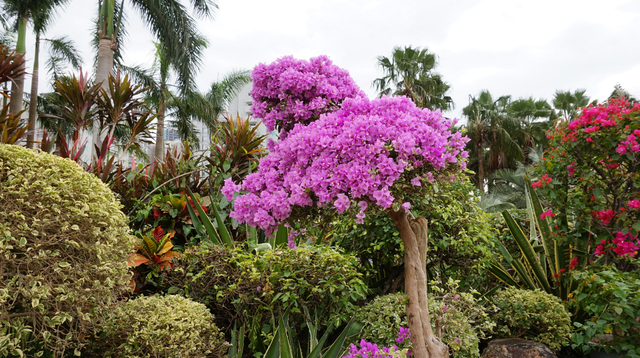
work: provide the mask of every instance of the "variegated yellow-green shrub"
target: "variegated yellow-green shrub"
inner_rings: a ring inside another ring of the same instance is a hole
[[[83,171],[75,162],[52,155],[12,145],[0,145],[0,200],[2,207],[0,211],[0,356],[48,356],[59,357],[66,354],[79,354],[94,324],[101,316],[101,309],[108,307],[126,290],[131,279],[126,263],[126,259],[134,244],[120,207],[110,190],[96,177]]]
[[[230,345],[224,341],[224,336],[214,323],[214,317],[204,305],[176,295],[142,297],[117,304],[113,312],[102,327],[103,333],[89,354],[96,354],[96,357],[165,358],[181,357],[186,358],[195,358],[206,357],[215,358],[225,356]]]
[[[498,312],[492,317],[497,323],[496,332],[499,337],[519,337],[546,344],[550,349],[556,352],[569,343],[571,335],[571,317],[563,303],[559,298],[540,290],[519,289],[514,287],[509,287],[497,293],[492,297],[492,303],[498,308]]]

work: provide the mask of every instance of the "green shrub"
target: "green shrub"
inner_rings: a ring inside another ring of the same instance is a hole
[[[266,323],[271,319],[272,313],[276,315],[290,308],[293,318],[297,320],[304,307],[322,310],[327,323],[339,323],[348,320],[355,311],[354,303],[365,298],[366,288],[357,270],[357,262],[355,258],[325,246],[311,246],[301,245],[296,249],[280,248],[263,252],[259,254],[250,253],[241,248],[230,249],[218,246],[188,250],[170,274],[169,281],[173,286],[172,292],[182,291],[187,296],[198,302],[206,304],[217,318],[221,327],[230,327],[234,321],[239,320],[239,324],[247,323],[251,320]]]
[[[484,331],[491,329],[492,325],[480,306],[478,306],[472,294],[456,292],[458,282],[450,280],[446,290],[440,289],[435,290],[440,296],[429,295],[429,311],[432,327],[435,333],[441,336],[444,343],[449,345],[451,357],[480,357],[478,345],[479,337],[484,337]],[[359,338],[381,346],[391,347],[395,345],[402,349],[411,348],[411,342],[407,339],[399,343],[395,340],[398,338],[399,327],[408,327],[405,308],[407,297],[403,294],[391,294],[378,297],[358,310],[356,318],[366,324]],[[436,328],[436,322],[440,329],[440,333]]]
[[[571,324],[570,315],[560,299],[548,293],[538,290],[525,290],[511,287],[496,293],[493,297],[493,303],[499,310],[494,316],[497,326],[497,333],[502,337],[521,337],[546,344],[552,351],[559,351],[561,347],[568,344],[571,333]]]
[[[180,296],[170,295],[168,296],[141,296],[133,300],[118,304],[102,327],[102,336],[91,349],[100,353],[100,357],[123,357],[138,358],[164,357],[168,358],[179,357],[187,358],[210,357],[221,357],[225,355],[230,345],[224,341],[224,336],[214,323],[214,317],[205,306]]]
[[[624,349],[628,350],[626,357],[640,357],[640,272],[628,272],[620,271],[613,265],[573,273],[572,278],[580,283],[577,290],[570,295],[570,304],[579,308],[587,314],[588,319],[582,323],[578,322],[573,323],[577,328],[572,337],[574,349],[580,347],[586,354],[594,347],[588,342],[597,340],[599,345],[620,352]],[[601,337],[608,334],[612,336],[611,340],[602,340]],[[640,260],[636,260],[636,264],[640,264]]]
[[[133,242],[123,214],[111,191],[96,176],[84,172],[74,161],[12,145],[0,145],[0,235],[0,356],[25,354],[37,356],[47,351],[57,356],[67,351],[81,348],[95,321],[99,318],[101,308],[110,306],[119,295],[126,290],[131,279],[125,260],[133,248]]]

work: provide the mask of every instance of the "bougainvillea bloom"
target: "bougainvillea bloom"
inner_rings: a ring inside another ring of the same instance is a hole
[[[237,191],[241,190],[247,193],[236,198],[231,216],[250,225],[262,228],[270,233],[288,218],[296,207],[332,207],[339,213],[353,207],[360,212],[355,217],[361,222],[369,202],[385,209],[389,208],[400,193],[394,193],[393,184],[399,179],[419,191],[411,182],[415,177],[425,175],[431,180],[430,171],[437,172],[450,166],[460,169],[461,158],[469,156],[462,150],[468,139],[460,134],[450,132],[453,122],[444,118],[440,112],[420,108],[404,97],[385,97],[371,101],[365,98],[346,99],[338,112],[326,114],[307,126],[296,126],[284,140],[270,144],[270,153],[260,161],[258,171],[247,176],[243,183],[239,186],[230,181],[225,182],[224,192],[228,199]]]
[[[336,111],[344,99],[348,98],[365,97],[364,93],[359,89],[347,71],[332,64],[331,60],[325,56],[321,56],[308,60],[299,60],[287,55],[270,64],[259,64],[252,72],[253,87],[251,94],[254,100],[251,109],[255,117],[261,118],[268,130],[282,129],[281,138],[294,127],[295,123],[307,124],[318,119],[321,114]]]

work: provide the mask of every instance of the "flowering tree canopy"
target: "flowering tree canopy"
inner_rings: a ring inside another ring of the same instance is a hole
[[[255,117],[261,118],[266,127],[271,131],[278,128],[284,134],[291,130],[296,123],[307,124],[318,119],[321,114],[337,110],[345,98],[366,97],[345,70],[333,65],[327,56],[319,56],[308,61],[286,56],[270,64],[260,64],[252,71],[253,87],[251,94],[253,100],[252,111]]]
[[[637,256],[640,249],[639,231],[640,227],[640,143],[640,104],[632,104],[622,99],[612,99],[606,104],[584,108],[579,116],[573,120],[560,122],[549,136],[552,147],[546,153],[540,164],[535,167],[533,175],[538,178],[531,186],[537,188],[551,209],[541,215],[554,221],[554,235],[590,246],[594,256],[629,257]],[[573,223],[569,224],[568,217],[573,217]]]
[[[261,160],[258,171],[248,176],[240,186],[227,179],[223,192],[230,201],[236,191],[248,192],[236,198],[232,217],[270,232],[280,224],[290,219],[301,219],[309,215],[305,212],[294,209],[312,206],[329,209],[341,214],[348,210],[357,211],[356,217],[361,221],[365,215],[365,211],[370,204],[375,204],[384,209],[389,209],[395,201],[407,209],[412,195],[419,193],[422,184],[448,172],[459,170],[466,165],[460,158],[468,155],[463,149],[467,139],[460,134],[450,132],[453,122],[444,118],[440,112],[416,107],[410,100],[404,97],[385,97],[370,101],[366,98],[346,99],[338,111],[326,114],[307,126],[296,126],[283,141],[269,143],[269,154]]]

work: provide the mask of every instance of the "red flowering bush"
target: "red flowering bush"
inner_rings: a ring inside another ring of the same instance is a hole
[[[624,100],[613,99],[605,104],[584,108],[580,116],[572,120],[558,122],[549,135],[551,146],[540,163],[531,171],[534,181],[531,185],[546,202],[550,210],[542,215],[553,221],[554,236],[577,244],[591,255],[591,260],[604,256],[607,260],[638,256],[640,249],[639,231],[640,227],[640,144],[640,104],[632,104]],[[577,258],[571,261],[573,267],[577,266]]]

